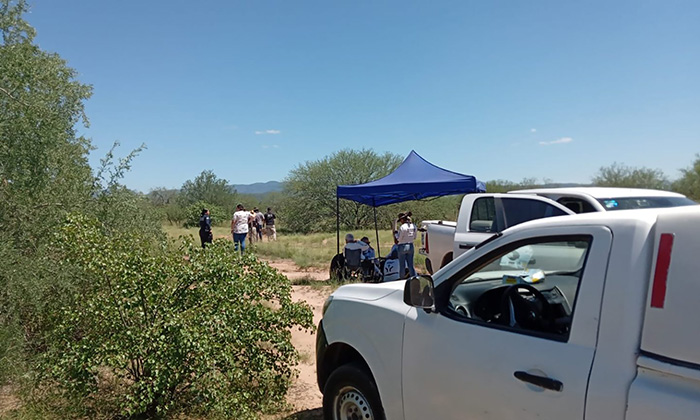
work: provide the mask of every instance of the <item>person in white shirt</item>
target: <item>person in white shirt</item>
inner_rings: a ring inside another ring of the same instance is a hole
[[[408,269],[410,277],[416,276],[416,272],[414,266],[414,245],[413,243],[416,238],[417,228],[412,222],[410,216],[410,211],[408,214],[400,213],[398,217],[400,225],[398,229],[395,241],[398,247],[399,271],[401,278],[404,278],[406,269]]]
[[[231,223],[231,232],[233,236],[234,248],[237,252],[240,244],[241,255],[245,253],[245,239],[249,229],[249,222],[252,217],[249,212],[246,211],[241,203],[236,206],[237,211],[233,215]]]

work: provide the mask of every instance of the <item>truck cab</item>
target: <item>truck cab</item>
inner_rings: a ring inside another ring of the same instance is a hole
[[[495,194],[471,194],[464,197],[461,204],[457,222],[435,221],[423,221],[421,225],[421,245],[418,252],[426,257],[426,267],[431,274],[443,267],[460,255],[496,233],[529,220],[557,216],[571,215],[575,213],[563,205],[548,198],[535,195]]]

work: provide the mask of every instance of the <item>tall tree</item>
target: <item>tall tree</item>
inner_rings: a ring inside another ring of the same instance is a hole
[[[289,195],[283,209],[287,213],[280,216],[286,227],[296,231],[306,232],[313,231],[327,231],[335,228],[336,220],[336,186],[365,183],[386,176],[399,166],[402,161],[402,157],[388,152],[380,155],[372,150],[342,150],[317,161],[308,161],[294,168],[285,180],[285,192]],[[373,215],[371,207],[347,200],[340,200],[340,217],[342,226],[352,229],[371,226]]]
[[[595,186],[608,187],[644,188],[659,189],[669,189],[670,183],[667,177],[661,170],[644,167],[631,167],[615,162],[612,165],[600,168],[598,173],[593,177],[592,182]]]
[[[229,185],[229,182],[225,179],[218,178],[211,170],[205,170],[192,180],[186,181],[183,185],[180,192],[180,196],[184,203],[188,205],[198,202],[204,202],[222,207],[227,210],[232,210],[235,204],[237,194],[235,189]]]
[[[38,241],[46,237],[46,227],[60,218],[64,211],[81,207],[90,197],[94,180],[86,157],[91,146],[87,139],[77,136],[76,127],[79,123],[88,124],[84,111],[84,101],[91,96],[91,87],[76,80],[76,71],[56,54],[43,51],[33,43],[36,31],[21,17],[29,9],[25,0],[0,0],[0,231],[20,242]]]
[[[687,168],[681,170],[682,176],[674,182],[673,187],[674,191],[681,193],[697,201],[700,200],[700,154],[696,154],[694,162]]]

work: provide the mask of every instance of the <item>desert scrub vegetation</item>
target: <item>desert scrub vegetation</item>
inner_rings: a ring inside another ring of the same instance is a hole
[[[77,134],[81,124],[87,125],[84,105],[93,89],[77,80],[77,73],[57,54],[44,51],[34,43],[35,31],[22,17],[29,10],[25,0],[0,0],[0,268],[0,390],[19,402],[10,409],[3,407],[2,417],[21,419],[123,419],[191,417],[202,418],[252,418],[281,407],[298,356],[290,342],[292,328],[311,328],[312,313],[306,305],[291,302],[289,281],[251,255],[237,256],[226,241],[217,241],[204,252],[197,243],[169,240],[160,225],[162,218],[146,198],[119,183],[142,148],[116,158],[116,147],[108,151],[95,170],[87,163],[92,141]],[[209,195],[192,198],[193,208],[199,207],[197,200],[208,200]]]
[[[218,241],[203,251],[197,244],[150,241],[131,233],[105,235],[96,219],[73,214],[56,235],[56,247],[61,250],[56,264],[73,266],[79,285],[70,305],[63,307],[37,368],[37,389],[51,389],[74,408],[79,406],[84,416],[94,418],[105,412],[111,417],[142,419],[168,417],[178,413],[230,418],[255,418],[260,413],[275,411],[283,406],[285,394],[294,376],[293,368],[299,357],[291,342],[291,328],[313,328],[312,313],[306,303],[292,303],[289,282],[275,270],[251,255],[239,256],[227,241]]]

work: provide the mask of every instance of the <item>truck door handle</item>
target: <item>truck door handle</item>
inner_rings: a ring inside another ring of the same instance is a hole
[[[557,392],[561,392],[563,389],[563,383],[557,380],[547,377],[530,374],[526,372],[522,371],[514,371],[514,376],[521,381],[529,383],[539,387]]]
[[[470,244],[460,243],[459,246],[460,249],[470,249],[474,246],[468,245]]]

